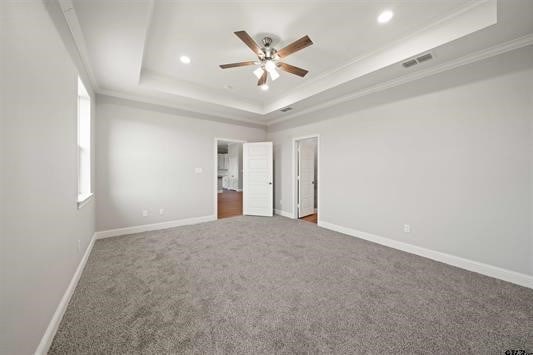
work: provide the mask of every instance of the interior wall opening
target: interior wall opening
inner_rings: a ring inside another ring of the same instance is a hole
[[[243,214],[243,141],[216,139],[216,207],[218,219],[239,216]]]
[[[319,185],[318,172],[319,168],[318,155],[318,136],[312,136],[294,140],[295,148],[295,170],[296,179],[295,184],[295,218],[314,223],[318,223],[318,189]]]

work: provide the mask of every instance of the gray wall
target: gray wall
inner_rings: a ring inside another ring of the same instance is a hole
[[[532,115],[533,52],[531,47],[381,93],[356,102],[346,104],[271,127],[268,136],[274,142],[275,158],[275,208],[293,213],[291,176],[292,138],[320,133],[319,220],[527,274],[533,274],[532,249],[533,130]],[[411,233],[403,233],[403,224],[411,224]],[[307,121],[313,123],[296,126]]]
[[[265,139],[266,131],[263,127],[252,127],[226,122],[218,122],[186,117],[184,113],[151,105],[146,105],[104,96],[97,96],[96,160],[97,230],[107,230],[117,228],[214,215],[214,207],[215,137],[251,141],[261,141]],[[142,209],[148,210],[150,215],[146,217],[142,216]],[[203,172],[199,174],[194,173],[195,168],[202,168]],[[158,213],[162,207],[165,211],[164,216]]]
[[[214,214],[214,137],[259,141],[265,139],[265,129],[226,121],[212,122],[179,111],[103,97],[97,98],[97,138],[96,177],[97,212],[94,200],[77,210],[76,103],[78,69],[86,80],[60,11],[54,2],[0,2],[0,105],[0,286],[0,354],[33,354],[94,233],[95,212],[100,230],[195,217]],[[533,275],[533,71],[530,61],[533,54],[531,47],[421,81],[272,127],[269,134],[275,143],[276,208],[292,212],[291,137],[317,133],[321,134],[320,220]],[[412,233],[402,233],[403,223],[411,224]],[[148,217],[140,216],[143,209],[151,211]],[[195,167],[203,168],[202,174],[194,174]],[[159,216],[159,208],[165,208],[165,215]]]
[[[1,190],[0,286],[0,354],[29,354],[35,351],[94,233],[94,200],[77,210],[77,145],[76,141],[77,83],[78,69],[69,49],[61,38],[67,33],[54,22],[49,11],[56,11],[54,15],[61,15],[57,8],[50,8],[39,1],[24,2],[0,1],[1,44],[0,87],[2,100],[1,113]],[[78,252],[78,240],[82,248]]]

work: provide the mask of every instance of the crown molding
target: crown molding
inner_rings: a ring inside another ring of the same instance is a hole
[[[428,77],[479,61],[493,57],[507,52],[522,48],[533,44],[533,33],[478,51],[444,63],[434,67],[429,68],[378,84],[369,87],[324,103],[296,112],[280,118],[269,120],[265,123],[269,126],[298,117],[302,115],[323,109],[372,94],[405,84]]]
[[[169,110],[174,114],[179,116],[190,117],[226,123],[233,124],[237,124],[251,127],[264,128],[268,125],[263,121],[244,118],[240,118],[232,116],[220,114],[214,114],[211,112],[199,110],[191,109],[190,108],[184,109],[182,105],[170,103],[164,100],[148,98],[144,96],[127,93],[114,90],[100,89],[95,94],[105,97],[115,98],[124,102],[134,102],[140,105],[145,105],[145,109],[154,109],[161,108]]]
[[[149,11],[147,25],[145,31],[143,45],[143,51],[141,61],[141,65],[139,68],[137,79],[140,85],[143,70],[145,61],[145,53],[146,53],[144,49],[147,47],[148,40],[153,24],[153,20],[155,8],[155,4],[154,0],[149,0]]]
[[[98,91],[99,87],[90,62],[86,42],[75,10],[73,5],[72,0],[57,0],[71,34],[73,41],[90,82],[93,91]]]

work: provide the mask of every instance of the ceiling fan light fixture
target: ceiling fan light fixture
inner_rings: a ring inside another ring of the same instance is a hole
[[[267,60],[265,63],[265,69],[270,72],[276,68],[276,64],[271,60]]]
[[[275,68],[270,69],[272,70],[267,70],[269,73],[272,80],[273,81],[280,77],[280,75]]]
[[[254,75],[259,79],[263,74],[264,70],[262,67],[259,67],[253,71]]]
[[[191,61],[190,57],[186,56],[187,55],[183,55],[180,57],[180,61],[185,64],[190,64],[191,62]]]

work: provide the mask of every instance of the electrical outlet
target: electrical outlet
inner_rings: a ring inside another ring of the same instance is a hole
[[[199,167],[195,168],[195,173],[198,174],[202,173],[203,171],[203,169]]]
[[[408,224],[404,224],[404,232],[406,233],[410,233],[410,225]]]
[[[165,210],[162,208],[160,208],[159,213],[160,215],[164,215]]]
[[[81,241],[82,240],[78,239],[77,250],[78,248],[78,253],[81,253]]]
[[[143,217],[147,217],[149,213],[148,214],[148,210],[144,209],[146,210],[142,210],[142,215]]]

